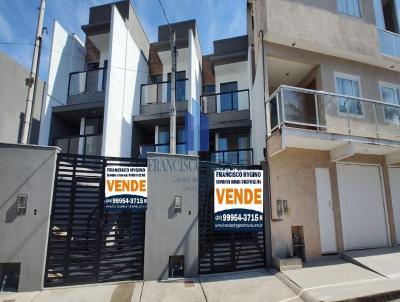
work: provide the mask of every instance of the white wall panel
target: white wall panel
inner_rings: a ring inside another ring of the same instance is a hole
[[[400,167],[398,168],[389,168],[389,176],[392,199],[393,211],[396,233],[397,243],[400,244]]]
[[[78,40],[76,36],[68,34],[58,22],[54,20],[54,27],[52,39],[52,43],[50,56],[47,86],[47,90],[45,100],[42,106],[42,114],[39,138],[39,145],[48,145],[49,135],[51,123],[52,107],[66,104],[68,92],[69,74],[72,72],[84,70],[85,64],[85,49],[82,43]]]
[[[120,14],[114,5],[112,11],[112,17],[110,34],[109,69],[107,76],[107,84],[105,100],[104,125],[103,136],[102,155],[106,156],[127,157],[131,157],[132,133],[132,115],[139,114],[140,106],[140,90],[141,84],[147,83],[148,75],[148,66],[144,57],[128,31]]]

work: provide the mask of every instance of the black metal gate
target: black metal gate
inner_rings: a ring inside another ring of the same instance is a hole
[[[265,267],[266,260],[265,259],[264,232],[214,232],[214,171],[218,169],[261,169],[261,166],[235,166],[219,165],[207,162],[200,162],[199,165],[199,274],[230,272],[238,270],[245,270]]]
[[[106,165],[131,166],[148,166],[145,160],[59,154],[57,162],[49,235],[48,248],[44,282],[46,287],[103,282],[143,279],[145,223],[145,213],[121,212],[109,212],[104,210],[104,173]]]

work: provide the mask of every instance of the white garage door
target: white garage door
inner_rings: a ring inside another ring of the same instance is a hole
[[[385,205],[382,187],[380,170],[377,166],[338,164],[337,167],[340,205],[344,242],[344,247],[346,250],[357,249],[383,247],[388,246],[388,238]]]
[[[400,244],[400,168],[389,168],[389,175],[391,191],[393,208],[394,218],[396,230],[397,238],[397,243]]]

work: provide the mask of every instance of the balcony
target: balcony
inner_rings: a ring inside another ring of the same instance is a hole
[[[229,150],[217,151],[201,152],[200,156],[201,160],[213,162],[218,164],[241,165],[253,165],[253,149],[249,148],[245,149],[239,149]]]
[[[101,155],[102,139],[102,134],[98,135],[80,135],[64,137],[60,138],[56,138],[53,145],[59,147],[62,153],[71,154],[76,155],[74,154],[88,155],[99,156]]]
[[[249,104],[250,97],[249,96],[249,89],[241,90],[205,95],[201,96],[201,109],[203,113],[207,114],[209,121],[209,125],[210,129],[216,129],[236,127],[251,127]]]
[[[69,78],[67,104],[74,104],[88,102],[100,101],[104,101],[104,91],[106,86],[107,72],[107,68],[93,69],[95,70],[76,72],[70,73]]]
[[[378,29],[378,34],[380,42],[380,48],[382,53],[391,56],[400,58],[400,35],[396,33],[389,31],[381,29]]]
[[[141,145],[140,148],[140,157],[144,159],[147,159],[147,154],[148,152],[169,153],[170,151],[170,145],[168,144],[152,144],[148,145]],[[177,143],[176,146],[176,153],[179,154],[187,154],[187,147],[186,143]]]
[[[282,137],[280,149],[291,147],[327,150],[332,150],[344,145],[348,147],[350,142],[353,153],[378,154],[385,155],[397,150],[400,145],[400,106],[373,100],[299,88],[287,86],[281,86],[277,91],[273,93],[266,103],[268,136],[272,136],[278,128],[286,134],[286,138]],[[335,149],[340,153],[340,149]]]
[[[171,93],[171,82],[169,81],[153,84],[145,84],[141,86],[141,91],[140,102],[141,106],[140,113],[146,115],[150,114],[154,114],[169,113],[170,109]],[[177,111],[187,111],[187,102],[189,98],[189,89],[188,85],[189,83],[188,79],[176,80],[176,103]]]

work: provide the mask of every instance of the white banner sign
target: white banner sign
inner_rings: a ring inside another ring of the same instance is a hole
[[[105,210],[129,210],[142,211],[147,209],[147,167],[112,166],[107,166],[105,169]]]
[[[214,229],[224,231],[257,231],[262,230],[263,226],[263,170],[216,170],[214,173]]]

